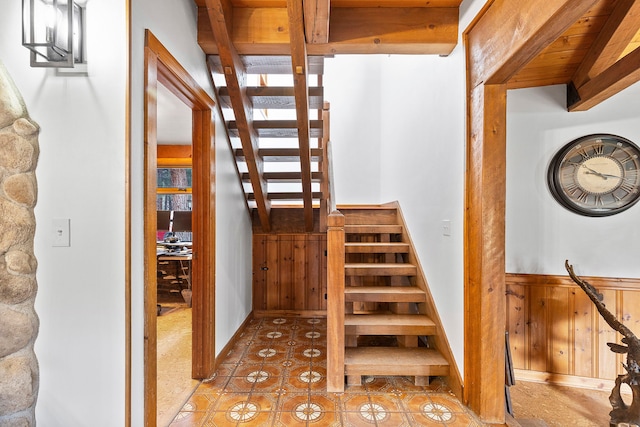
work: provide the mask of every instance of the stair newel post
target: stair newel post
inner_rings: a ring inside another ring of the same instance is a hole
[[[328,217],[327,246],[327,363],[327,392],[344,392],[345,337],[345,253],[345,232],[344,228],[345,218],[339,211],[335,210]]]

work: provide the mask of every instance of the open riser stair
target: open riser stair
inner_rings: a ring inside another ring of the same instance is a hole
[[[209,55],[207,61],[232,147],[236,158],[238,172],[246,197],[248,209],[257,210],[263,231],[270,232],[272,224],[271,208],[303,207],[306,232],[323,231],[330,197],[329,146],[329,103],[325,101],[322,80],[324,65],[324,56],[308,56],[304,74],[294,74],[295,62],[294,57],[282,55],[254,55],[238,56],[232,64],[222,55]],[[313,224],[314,209],[320,209],[320,225]]]
[[[343,325],[329,321],[329,325],[339,330],[329,332],[344,333],[344,340],[335,340],[337,345],[344,344],[344,356],[335,358],[337,362],[343,361],[343,370],[336,366],[336,362],[330,362],[329,370],[336,368],[335,381],[328,381],[330,391],[340,391],[344,386],[344,376],[349,386],[361,384],[363,376],[414,376],[416,385],[427,385],[432,376],[455,377],[450,383],[459,384],[459,375],[454,367],[450,350],[430,294],[397,204],[383,205],[339,207],[344,223],[342,230],[344,245],[344,294],[333,300],[344,305]],[[331,289],[336,289],[330,285],[328,316],[332,314],[332,298]],[[331,251],[331,232],[340,229],[330,222],[329,248]],[[337,318],[343,318],[340,312]]]

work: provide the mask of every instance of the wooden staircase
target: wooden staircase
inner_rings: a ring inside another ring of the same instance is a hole
[[[296,64],[297,55],[259,56],[251,55],[226,57],[222,55],[208,55],[207,61],[238,167],[238,171],[246,196],[248,209],[256,211],[263,230],[269,232],[272,226],[271,209],[281,207],[298,207],[304,217],[305,232],[325,230],[330,196],[328,112],[329,105],[324,99],[322,76],[324,69],[324,56],[303,57],[305,64],[301,75]],[[320,222],[312,210],[320,208]]]
[[[329,253],[328,269],[332,269],[332,256],[343,257],[343,289],[340,295],[340,284],[329,282],[328,321],[329,332],[328,353],[328,391],[343,391],[345,375],[349,385],[361,384],[361,376],[414,376],[416,385],[426,385],[432,376],[453,377],[453,388],[461,389],[459,376],[450,350],[426,282],[397,204],[342,207],[331,215],[328,242],[329,251],[338,247],[335,239],[344,241],[342,253]],[[329,271],[329,281],[340,282],[340,277]],[[340,313],[340,303],[344,307]]]

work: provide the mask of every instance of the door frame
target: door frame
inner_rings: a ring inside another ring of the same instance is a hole
[[[213,117],[212,113],[215,103],[153,34],[147,28],[145,32],[144,133],[144,384],[145,389],[144,406],[145,426],[155,427],[157,414],[157,281],[156,247],[157,133],[157,84],[161,83],[192,110],[192,225],[193,237],[192,274],[192,377],[198,379],[208,378],[214,373],[215,366],[215,149]]]
[[[464,315],[465,319],[464,346],[464,401],[484,422],[494,425],[505,425],[505,334],[506,316],[505,247],[507,82],[520,70],[572,25],[594,4],[597,0],[548,0],[542,4],[536,0],[522,0],[516,3],[505,0],[492,0],[487,2],[463,33],[466,59],[466,107],[467,111],[464,236]]]

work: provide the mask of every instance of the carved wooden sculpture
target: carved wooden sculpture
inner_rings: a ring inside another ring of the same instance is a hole
[[[620,423],[627,423],[640,425],[640,339],[608,310],[603,302],[603,296],[592,285],[576,276],[571,265],[566,260],[565,267],[573,281],[580,286],[594,304],[601,315],[612,328],[625,337],[621,340],[624,345],[613,343],[606,343],[614,353],[627,354],[627,363],[623,365],[627,372],[618,376],[615,381],[615,385],[609,398],[613,409],[610,413],[611,426],[616,426]],[[632,390],[632,403],[628,406],[621,397],[621,386],[624,382]]]

